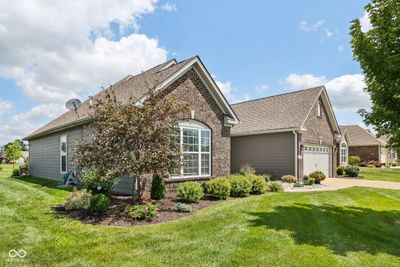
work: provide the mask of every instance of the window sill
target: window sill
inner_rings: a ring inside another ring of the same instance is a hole
[[[175,177],[166,179],[165,182],[166,184],[171,183],[179,182],[192,181],[200,181],[209,180],[213,177],[209,176],[201,176],[197,177],[185,177],[179,178]]]

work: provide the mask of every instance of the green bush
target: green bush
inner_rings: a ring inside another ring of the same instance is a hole
[[[111,195],[112,192],[118,182],[118,178],[110,178],[103,175],[97,170],[93,168],[92,168],[85,170],[80,177],[82,185],[85,188],[93,194],[104,194],[108,196]]]
[[[19,169],[13,169],[12,174],[13,177],[19,177],[20,173],[19,174]]]
[[[266,182],[264,177],[262,176],[252,175],[248,177],[252,185],[251,192],[253,194],[261,194],[266,192],[267,188],[267,182]]]
[[[393,167],[397,167],[399,165],[396,163],[391,163],[392,168]],[[0,168],[0,170],[1,170],[1,169]]]
[[[136,220],[147,220],[149,221],[156,217],[158,209],[157,209],[156,205],[150,203],[146,203],[144,204],[140,204],[127,206],[125,209],[125,213],[132,218]]]
[[[358,166],[357,166],[350,165],[346,167],[345,171],[346,175],[347,175],[351,177],[358,177],[360,170]]]
[[[212,197],[218,199],[226,199],[230,194],[231,188],[231,184],[230,182],[227,178],[223,177],[218,177],[216,178],[211,180],[206,183],[205,184],[206,192]]]
[[[273,192],[280,192],[284,191],[284,189],[281,183],[277,182],[271,182],[269,183],[268,184],[268,191]]]
[[[295,177],[291,175],[284,175],[286,176],[282,176],[281,180],[284,182],[289,183],[295,183],[297,181],[296,177]]]
[[[246,164],[241,165],[239,173],[241,175],[255,174],[256,172],[256,170],[248,163],[244,163]]]
[[[157,200],[163,199],[165,196],[165,182],[163,178],[159,175],[154,175],[152,180],[151,193],[151,198]]]
[[[358,166],[361,160],[362,159],[358,156],[352,155],[353,156],[349,156],[348,161],[348,163],[349,165]]]
[[[197,182],[185,182],[180,185],[177,190],[178,194],[178,195],[183,201],[191,203],[193,202],[197,202],[202,198],[204,194],[202,186]]]
[[[297,182],[293,184],[293,187],[304,187],[304,184],[302,183]]]
[[[315,183],[315,179],[307,176],[308,178],[309,179],[304,179],[303,183],[306,185],[313,185]]]
[[[316,180],[319,184],[319,182],[325,180],[326,178],[325,174],[323,172],[319,171],[315,171],[311,173],[310,172],[309,177],[315,179],[315,182]]]
[[[367,167],[370,168],[375,168],[377,167],[373,164],[368,164]]]
[[[97,212],[101,213],[105,212],[108,206],[110,201],[108,197],[106,195],[102,194],[94,194],[90,199],[90,208],[93,212]]]
[[[233,197],[243,197],[248,196],[252,188],[252,184],[249,179],[245,176],[231,176],[229,180],[230,180],[231,186],[231,190],[230,195]]]
[[[338,174],[336,175],[344,175],[345,173],[345,168],[347,167],[343,166],[339,166],[337,169],[336,173]]]
[[[77,191],[78,190],[74,189],[75,190],[65,197],[63,206],[64,206],[66,210],[89,209],[90,205],[91,194],[85,189]]]
[[[274,173],[272,172],[268,172],[261,175],[265,178],[265,180],[267,183],[271,181],[275,181],[276,179],[276,177]]]
[[[188,213],[192,212],[192,206],[190,205],[185,204],[181,203],[178,203],[176,206],[175,210],[178,212],[181,212]]]

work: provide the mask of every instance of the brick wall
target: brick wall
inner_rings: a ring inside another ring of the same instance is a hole
[[[355,147],[350,146],[349,149],[349,156],[357,155],[358,156],[361,158],[361,161],[369,161],[373,160],[375,161],[379,161],[379,147],[377,146],[359,146]]]

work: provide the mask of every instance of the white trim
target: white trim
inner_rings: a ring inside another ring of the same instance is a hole
[[[60,162],[60,174],[64,174],[68,172],[68,135],[66,134],[62,134],[64,135],[60,135],[59,140],[59,144]],[[65,165],[65,171],[62,170],[62,158],[64,155],[63,151],[61,150],[62,138],[64,138],[65,136],[65,142],[66,146],[65,157],[66,158]]]
[[[339,160],[340,165],[346,165],[348,160],[348,155],[349,147],[346,141],[344,139],[341,143],[340,141],[339,150]],[[346,161],[342,161],[342,155],[343,157],[342,150],[342,144],[345,144],[346,146],[346,150],[345,157]]]
[[[258,131],[249,132],[239,133],[231,133],[231,137],[245,136],[254,135],[268,134],[277,133],[291,132],[296,131],[301,131],[301,129],[297,128],[288,128],[286,129],[276,129],[272,130]]]
[[[177,63],[176,59],[173,59],[162,68],[158,71],[158,72],[166,69],[173,65],[177,64]]]

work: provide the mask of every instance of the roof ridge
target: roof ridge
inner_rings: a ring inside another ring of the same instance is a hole
[[[292,94],[301,92],[315,89],[320,88],[322,89],[325,86],[323,85],[319,86],[314,87],[299,90],[283,93],[270,96],[267,96],[259,98],[248,100],[244,100],[246,101],[238,102],[230,105],[237,105],[246,103],[250,102],[254,102],[270,98],[282,96]]]

